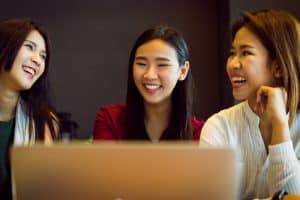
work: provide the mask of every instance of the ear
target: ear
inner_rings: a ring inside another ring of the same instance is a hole
[[[180,67],[180,74],[178,80],[181,81],[185,80],[186,77],[189,71],[190,65],[189,61],[185,61],[184,65]]]
[[[282,76],[282,71],[279,65],[278,66],[278,62],[276,60],[272,62],[271,71],[274,77],[277,78],[281,78]]]

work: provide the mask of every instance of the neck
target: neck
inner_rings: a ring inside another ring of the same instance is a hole
[[[150,104],[144,103],[145,113],[145,120],[148,121],[159,121],[163,119],[165,119],[168,121],[170,116],[172,107],[171,106],[171,102],[166,103],[157,105],[155,104]]]
[[[16,108],[19,97],[19,93],[8,89],[3,86],[0,80],[0,121],[8,121],[15,117]]]
[[[253,98],[249,98],[247,99],[249,106],[254,113],[255,111],[255,109],[254,108],[256,104],[256,97],[251,97]]]
[[[145,116],[144,120],[145,124],[145,127],[149,136],[152,141],[158,141],[161,136],[163,132],[168,126],[171,114],[172,105],[170,101],[162,104],[150,104],[144,103],[145,112]]]

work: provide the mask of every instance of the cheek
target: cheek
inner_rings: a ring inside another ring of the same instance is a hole
[[[231,60],[229,56],[226,61],[226,68],[228,68],[230,63],[230,59]]]
[[[230,77],[230,73],[231,69],[230,64],[230,59],[228,58],[226,62],[226,67],[225,65],[227,76]]]
[[[265,74],[267,72],[264,69],[265,66],[264,65],[262,62],[251,60],[247,61],[245,61],[244,66],[246,66],[247,74],[254,76],[254,79],[257,75],[258,77]]]
[[[134,81],[138,80],[140,75],[140,70],[139,70],[135,67],[133,67],[133,77]]]
[[[45,71],[45,65],[44,65],[40,67],[40,72],[39,70],[40,77]]]
[[[180,74],[179,72],[170,72],[168,73],[164,73],[160,75],[162,81],[163,81],[167,84],[171,86],[169,87],[174,87],[176,84],[179,78]]]
[[[45,66],[40,66],[38,73],[35,80],[36,82],[39,78],[40,80],[40,78],[45,72]]]
[[[16,56],[13,62],[12,67],[15,68],[18,66],[22,65],[26,57],[25,58],[24,54],[21,54],[20,51],[19,52]]]
[[[135,85],[139,88],[143,77],[143,73],[142,70],[137,67],[133,67],[133,80]]]
[[[229,74],[230,68],[228,64],[228,60],[226,64],[226,70],[228,76]]]

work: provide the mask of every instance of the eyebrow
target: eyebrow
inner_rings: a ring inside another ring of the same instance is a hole
[[[34,42],[30,40],[26,40],[24,41],[31,43],[36,49],[37,45],[35,42]],[[45,50],[42,50],[42,53],[47,54]]]
[[[142,56],[139,56],[135,57],[135,60],[148,60],[144,57]]]
[[[159,57],[154,60],[161,61],[171,61],[167,58],[163,57]]]
[[[248,48],[253,49],[255,48],[251,45],[247,44],[243,44],[237,47],[240,49],[247,49]],[[231,49],[235,49],[235,47],[233,46],[231,46]]]
[[[167,58],[163,57],[158,57],[154,59],[157,61],[171,61]],[[147,58],[143,56],[139,56],[135,57],[135,60],[147,60]]]

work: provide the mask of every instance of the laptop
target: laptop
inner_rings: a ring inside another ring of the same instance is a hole
[[[178,200],[189,199],[230,200],[237,199],[237,178],[236,155],[233,149],[227,148],[204,148],[192,143],[150,143],[110,143],[80,144],[57,144],[46,146],[39,144],[28,147],[12,147],[11,158],[14,193],[15,199],[27,200],[36,199],[58,199],[117,200]]]

